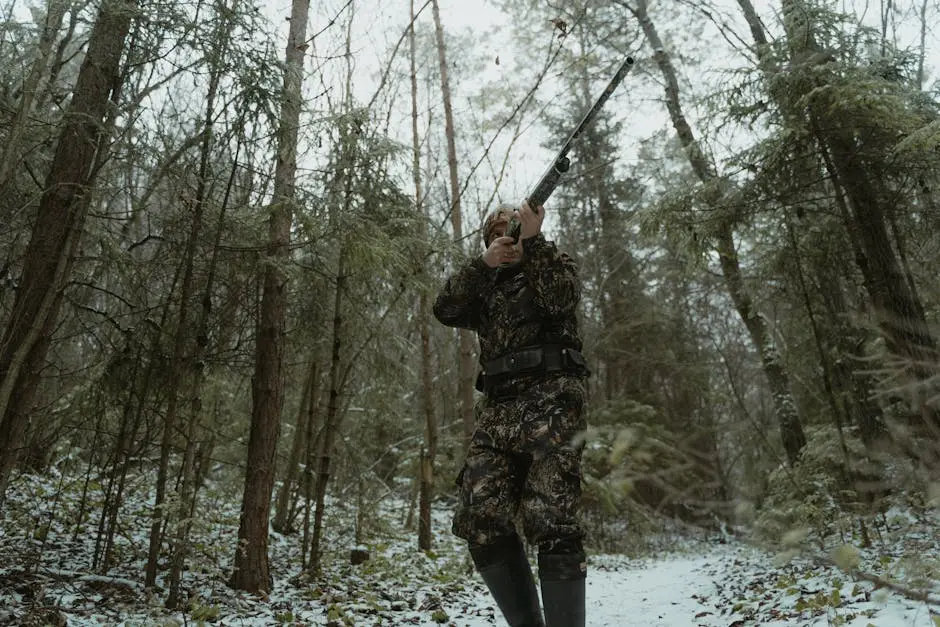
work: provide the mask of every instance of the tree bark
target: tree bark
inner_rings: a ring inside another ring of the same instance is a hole
[[[833,362],[832,373],[837,399],[851,423],[858,426],[860,438],[868,448],[879,448],[888,436],[881,408],[874,400],[875,383],[872,378],[870,360],[866,360],[863,347],[867,331],[850,323],[852,316],[845,298],[845,289],[842,284],[848,270],[833,273],[831,267],[817,273],[818,291],[822,296],[827,315],[829,334],[827,344],[835,348],[837,355]]]
[[[307,421],[313,418],[312,408],[316,401],[316,389],[319,370],[315,359],[311,364],[305,381],[297,414],[289,459],[285,470],[283,479],[275,500],[275,515],[271,527],[278,532],[284,534],[293,532],[292,517],[293,509],[292,504],[297,473],[306,445]]]
[[[437,451],[438,427],[433,404],[432,361],[430,342],[430,300],[427,291],[422,288],[418,304],[418,320],[420,340],[420,389],[420,411],[424,424],[424,443],[421,449],[420,462],[420,515],[418,541],[419,548],[426,551],[432,549],[431,501],[434,489],[434,465]],[[427,219],[423,198],[420,164],[421,160],[420,139],[418,128],[418,92],[415,33],[414,27],[415,13],[414,0],[411,0],[411,24],[409,32],[412,116],[413,159],[412,164],[420,242],[425,243],[428,237]],[[427,259],[422,254],[416,261],[422,274],[427,275]],[[451,182],[453,187],[456,171],[456,159],[454,159]]]
[[[461,195],[457,163],[455,129],[453,118],[452,100],[447,63],[446,47],[438,0],[432,0],[432,5],[441,78],[442,99],[445,121],[451,201],[450,216],[455,241],[462,245],[463,234],[462,229]],[[472,332],[461,328],[458,332],[458,396],[460,407],[460,415],[466,438],[464,442],[468,445],[474,429],[474,400],[473,396],[475,376],[474,351],[474,344]]]
[[[343,345],[343,334],[342,305],[347,283],[345,256],[346,257],[345,245],[341,244],[335,289],[332,331],[332,346],[329,376],[329,393],[320,446],[320,453],[314,492],[315,502],[314,523],[311,538],[309,565],[309,572],[315,576],[319,575],[321,568],[321,543],[326,491],[330,476],[331,453],[337,430],[337,418],[339,411],[341,352]]]
[[[309,568],[309,563],[307,557],[307,550],[310,545],[311,533],[310,525],[311,505],[314,501],[314,490],[316,474],[317,458],[322,432],[316,429],[316,416],[319,409],[320,399],[316,398],[311,401],[305,426],[304,470],[302,482],[303,506],[303,529],[301,543],[301,562],[305,570]]]
[[[80,69],[46,181],[26,255],[26,260],[7,326],[0,342],[0,512],[11,472],[22,444],[39,378],[56,324],[62,294],[82,232],[102,150],[106,150],[105,123],[108,118],[110,98],[117,85],[126,38],[137,7],[135,0],[106,0],[101,6],[91,33],[85,58]]]
[[[216,115],[215,104],[221,79],[221,64],[216,63],[211,69],[205,104],[200,146],[200,156],[190,230],[186,244],[183,266],[179,308],[167,387],[168,404],[163,423],[157,479],[145,575],[145,586],[152,587],[156,585],[160,552],[163,543],[166,522],[174,520],[174,513],[166,510],[170,460],[174,447],[174,436],[180,430],[178,425],[182,402],[185,396],[194,394],[198,385],[193,380],[193,366],[198,358],[190,311],[196,288],[194,284],[195,266],[203,226],[213,135],[213,121]],[[175,575],[171,573],[168,603],[171,608],[175,606],[179,581],[179,569]],[[191,467],[192,442],[186,437],[184,452],[184,476]],[[183,420],[184,430],[189,434],[194,416]],[[185,518],[178,509],[175,513],[175,519]],[[173,567],[183,567],[175,561]],[[179,508],[186,506],[179,500]]]
[[[189,390],[188,415],[183,428],[185,443],[181,472],[175,532],[168,581],[167,608],[177,609],[183,600],[181,596],[182,575],[189,552],[189,536],[197,504],[198,490],[201,479],[199,465],[205,462],[203,457],[211,447],[204,438],[203,384],[205,377],[205,359],[208,348],[210,316],[212,307],[212,298],[227,207],[238,164],[240,143],[236,149],[231,174],[219,214],[207,276],[200,301],[201,305],[195,327],[191,355],[185,359],[185,389]],[[221,70],[217,63],[213,69],[213,76],[206,107],[205,140],[203,144],[196,198],[197,212],[201,217],[204,212],[208,194],[213,128],[214,107]],[[224,57],[231,41],[231,22],[219,19],[215,46],[218,56]]]
[[[871,279],[868,285],[871,299],[879,315],[879,326],[889,351],[898,358],[897,367],[908,372],[912,379],[919,382],[916,397],[910,402],[916,409],[927,405],[931,379],[936,375],[936,342],[927,324],[920,299],[907,281],[889,236],[885,212],[878,200],[879,194],[869,175],[858,161],[850,140],[840,135],[836,130],[822,131],[817,127],[819,140],[830,147],[833,169],[830,173],[845,190],[851,207],[854,225],[857,229]]]
[[[343,315],[347,286],[349,279],[347,268],[351,252],[349,241],[343,232],[338,235],[337,266],[333,306],[331,354],[328,381],[328,396],[319,445],[319,457],[314,491],[315,505],[308,564],[308,572],[313,576],[319,576],[321,569],[323,520],[325,513],[325,497],[331,474],[332,451],[338,430],[341,411],[339,400],[345,385],[342,352],[346,343]],[[345,47],[347,65],[345,94],[347,114],[340,123],[333,182],[342,202],[330,216],[334,223],[339,224],[338,214],[348,215],[353,211],[354,177],[359,166],[358,153],[358,142],[359,132],[350,127],[357,122],[349,115],[353,101],[352,87],[354,70],[351,62],[352,30],[352,15],[347,24]],[[355,360],[354,355],[350,360],[349,369]]]
[[[261,318],[256,337],[255,371],[252,380],[252,413],[244,491],[231,585],[235,588],[251,592],[270,591],[272,584],[268,552],[268,532],[271,498],[275,474],[275,457],[280,425],[282,400],[284,335],[286,310],[286,265],[288,261],[295,190],[298,131],[302,104],[301,93],[309,4],[308,0],[293,0],[285,59],[285,69],[278,135],[274,187],[269,222],[269,246],[264,263],[264,280],[260,314]]]
[[[741,272],[731,226],[726,223],[720,226],[716,248],[726,286],[737,311],[743,322],[753,345],[759,356],[771,393],[776,417],[784,450],[791,465],[795,464],[806,441],[800,417],[790,388],[789,377],[779,353],[773,344],[765,318],[755,308],[750,294],[745,287]]]

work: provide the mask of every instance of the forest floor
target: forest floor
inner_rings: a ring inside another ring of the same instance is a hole
[[[426,553],[416,550],[415,532],[403,529],[404,505],[360,520],[369,526],[367,542],[355,543],[353,508],[336,502],[325,526],[322,576],[312,580],[302,575],[301,534],[270,534],[270,549],[274,586],[269,596],[235,592],[227,586],[237,532],[238,506],[232,495],[206,493],[193,524],[191,565],[182,578],[187,607],[182,612],[164,609],[165,589],[145,590],[142,585],[149,530],[149,501],[129,499],[121,513],[108,572],[93,563],[98,522],[87,517],[82,527],[62,522],[78,520],[82,508],[77,496],[83,489],[89,503],[100,503],[100,485],[48,480],[19,475],[11,485],[0,526],[0,625],[141,626],[223,625],[228,626],[295,625],[445,625],[463,627],[502,625],[483,585],[472,569],[463,545],[448,533],[449,512],[442,506],[435,514],[434,550]],[[940,627],[940,516],[930,510],[916,515],[892,511],[885,517],[874,547],[850,555],[860,568],[852,576],[805,554],[783,559],[739,540],[723,537],[666,535],[655,544],[661,548],[644,556],[590,555],[587,588],[589,626],[741,627],[763,625],[881,627]],[[358,547],[367,548],[371,559],[357,566],[350,565],[349,551]]]

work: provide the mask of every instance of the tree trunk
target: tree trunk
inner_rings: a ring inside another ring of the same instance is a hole
[[[433,404],[432,361],[430,342],[430,300],[426,290],[422,289],[419,298],[417,316],[421,346],[420,412],[423,416],[424,428],[424,444],[421,450],[420,505],[420,516],[418,540],[419,548],[426,551],[432,548],[431,502],[434,490],[434,465],[437,451],[438,427]],[[418,92],[415,33],[414,27],[415,13],[414,0],[411,0],[411,24],[409,32],[412,115],[413,157],[412,165],[419,230],[419,239],[423,244],[428,238],[427,220],[422,191],[420,137],[418,130]],[[427,259],[422,255],[416,261],[422,274],[427,275]],[[456,179],[456,159],[454,158],[451,180],[452,187]],[[444,43],[439,39],[439,51]],[[436,22],[439,27],[440,21],[437,15]]]
[[[311,364],[305,381],[297,414],[289,459],[285,470],[283,479],[275,500],[275,515],[271,527],[278,532],[283,534],[292,532],[292,498],[298,470],[306,445],[307,421],[312,419],[313,413],[310,409],[316,401],[316,385],[319,372],[316,359]]]
[[[145,575],[145,586],[155,587],[158,570],[158,563],[167,521],[173,520],[173,513],[166,509],[170,459],[174,446],[174,436],[179,430],[182,397],[196,398],[200,384],[195,379],[201,376],[195,370],[195,364],[200,361],[199,355],[204,348],[197,339],[205,335],[204,329],[194,332],[190,311],[196,288],[194,284],[195,265],[203,226],[213,137],[213,121],[217,113],[215,105],[222,74],[221,64],[215,63],[210,71],[201,137],[199,169],[197,176],[197,187],[193,203],[192,220],[184,257],[179,309],[167,387],[168,403],[163,423],[158,471]],[[187,436],[184,446],[184,475],[192,469],[193,444]],[[171,608],[175,606],[179,572],[171,573],[171,583],[168,600]],[[222,29],[216,33],[216,43],[223,55],[227,37]],[[183,429],[189,437],[195,416],[190,416],[188,420],[183,420]],[[207,314],[204,310],[198,326],[205,327]],[[210,278],[203,300],[206,304],[211,286]],[[181,508],[175,512],[175,519],[184,519]],[[178,500],[179,508],[187,507],[185,501]],[[174,557],[174,567],[183,565]],[[220,21],[220,30],[228,22]],[[183,481],[188,490],[188,480]],[[181,546],[178,538],[177,547]]]
[[[865,355],[864,344],[867,331],[849,323],[851,317],[839,276],[850,277],[849,268],[844,268],[837,275],[826,269],[818,274],[820,289],[829,315],[830,325],[835,336],[833,343],[839,347],[839,356],[834,365],[834,376],[838,382],[842,404],[848,406],[852,422],[858,425],[863,442],[870,447],[879,446],[888,435],[881,408],[874,400],[875,383],[872,377],[870,357]],[[873,281],[867,260],[861,246],[858,231],[853,222],[844,192],[839,181],[832,177],[829,182],[834,192],[835,203],[847,232],[855,263],[860,272],[867,292],[871,295]],[[821,157],[826,168],[832,172],[833,167],[826,150],[822,148]]]
[[[759,356],[771,393],[776,417],[784,450],[791,465],[795,464],[806,441],[801,422],[790,387],[789,378],[779,353],[774,346],[764,316],[754,308],[751,296],[744,285],[732,232],[731,226],[726,223],[721,226],[718,234],[716,246],[725,283],[736,309],[744,324],[753,345]]]
[[[885,213],[878,200],[879,195],[869,175],[855,157],[851,141],[833,131],[819,133],[820,140],[831,148],[832,165],[835,169],[830,173],[846,191],[872,280],[870,284],[870,296],[879,316],[879,326],[889,351],[898,358],[898,368],[908,372],[913,381],[918,381],[917,397],[911,400],[911,404],[918,409],[927,404],[933,384],[929,383],[936,373],[936,343],[927,323],[920,300],[907,281],[890,239]]]
[[[802,255],[790,216],[787,213],[784,217],[788,241],[792,251],[799,290],[819,358],[819,362],[821,369],[823,387],[828,405],[838,433],[840,445],[844,462],[847,469],[851,468],[853,462],[845,438],[845,431],[848,415],[843,404],[839,402],[835,389],[835,382],[829,348],[824,340],[812,301],[803,267]]]
[[[295,196],[295,180],[304,52],[307,48],[306,35],[309,7],[308,0],[293,0],[285,59],[285,68],[272,205],[269,223],[269,245],[264,266],[264,283],[256,345],[255,372],[252,381],[252,413],[244,491],[233,573],[231,583],[234,588],[251,592],[270,591],[272,583],[267,551],[270,504],[275,474],[275,458],[281,414],[283,375],[282,371],[286,306],[286,274],[284,266],[288,263],[291,226]]]
[[[828,344],[836,348],[837,355],[832,368],[834,386],[837,391],[837,398],[850,423],[858,426],[860,438],[868,448],[879,448],[888,435],[881,408],[874,400],[875,383],[872,379],[870,360],[865,357],[863,347],[868,331],[851,324],[851,313],[846,303],[844,290],[839,275],[827,268],[818,273],[819,288],[827,314],[830,337]]]
[[[196,507],[200,482],[199,465],[203,463],[201,457],[210,446],[205,443],[202,424],[204,417],[202,398],[205,375],[205,360],[208,344],[212,297],[227,206],[238,165],[240,143],[236,149],[232,171],[219,214],[207,277],[200,301],[201,306],[196,324],[191,356],[186,361],[186,384],[190,401],[187,419],[184,424],[185,443],[178,502],[176,526],[168,579],[168,593],[165,605],[170,609],[178,609],[182,601],[180,591],[185,561],[189,554],[189,536]],[[213,135],[212,128],[213,108],[221,72],[216,65],[207,100],[207,112],[196,199],[198,214],[202,215],[207,198],[210,153]],[[231,30],[229,21],[220,19],[215,48],[223,59],[230,43]]]
[[[55,327],[63,288],[71,269],[76,249],[80,240],[97,169],[94,165],[101,161],[106,142],[105,131],[110,98],[117,85],[125,42],[137,4],[134,0],[108,0],[101,5],[80,70],[45,184],[17,292],[0,347],[0,512],[11,472],[22,443],[40,374]]]
[[[345,233],[340,233],[337,239],[337,267],[333,305],[331,354],[328,381],[327,405],[319,441],[319,457],[314,492],[314,517],[307,568],[310,575],[317,576],[321,573],[321,546],[326,493],[329,482],[332,451],[339,426],[340,407],[339,401],[345,382],[342,366],[342,351],[345,346],[345,327],[343,321],[343,304],[346,294],[348,280],[347,269],[349,251],[349,242]],[[333,183],[341,201],[335,213],[330,216],[334,223],[338,223],[337,212],[347,216],[353,211],[353,197],[354,179],[358,164],[358,131],[350,129],[350,115],[341,121],[336,149],[337,161],[334,171]],[[345,96],[348,115],[354,101],[352,90],[354,68],[351,62],[352,30],[352,16],[349,17],[345,41],[347,65]],[[354,355],[350,362],[350,369],[355,359]]]
[[[140,347],[134,352],[129,345],[125,350],[133,355],[133,360],[127,380],[129,384],[127,394],[123,405],[121,419],[111,458],[111,469],[108,475],[92,560],[92,569],[104,575],[110,566],[114,534],[116,529],[118,516],[122,502],[126,478],[130,464],[130,448],[136,437],[139,424],[136,419],[139,414],[135,410],[140,403],[137,393],[140,366],[142,359],[142,351]]]
[[[302,541],[301,542],[301,560],[304,569],[308,569],[307,550],[310,544],[310,537],[311,533],[310,524],[311,504],[314,500],[315,471],[317,464],[317,453],[320,443],[322,432],[318,433],[315,424],[315,418],[319,408],[320,399],[316,398],[311,401],[305,427],[304,473],[302,488],[304,509]]]
[[[441,78],[441,84],[447,146],[451,201],[450,215],[455,241],[463,245],[461,201],[461,193],[457,166],[456,143],[446,50],[438,0],[432,0],[432,5]],[[474,400],[473,396],[475,376],[474,351],[474,342],[472,332],[461,328],[458,332],[458,396],[460,407],[460,415],[466,438],[465,443],[468,445],[474,429]]]
[[[789,376],[773,343],[764,317],[754,308],[752,298],[743,282],[731,221],[725,218],[718,226],[715,249],[718,254],[725,285],[758,355],[771,392],[782,444],[790,465],[797,461],[806,441],[801,420],[790,387]],[[638,0],[635,14],[654,52],[654,57],[665,80],[666,105],[680,141],[684,147],[691,166],[699,180],[705,184],[725,185],[705,155],[684,115],[679,96],[678,81],[669,56],[647,11],[647,0]]]
[[[164,523],[168,515],[165,506],[167,499],[166,491],[169,482],[170,462],[178,413],[181,382],[184,375],[184,360],[187,341],[189,313],[189,305],[193,291],[192,283],[193,279],[196,240],[201,227],[201,212],[198,208],[194,213],[182,269],[182,280],[177,325],[166,388],[168,403],[162,426],[162,433],[148,551],[148,557],[145,567],[145,586],[150,587],[155,586],[158,572],[158,562],[163,539]]]
[[[927,18],[927,13],[930,2],[927,0],[922,0],[919,13],[920,28],[919,37],[917,66],[915,83],[918,90],[922,90],[924,82],[925,74],[926,42],[928,29]]]
[[[341,244],[335,289],[332,331],[332,346],[329,376],[329,393],[326,413],[324,420],[314,493],[315,501],[314,523],[311,540],[310,556],[308,564],[309,572],[315,576],[319,575],[321,568],[321,552],[320,548],[325,504],[325,496],[330,476],[331,453],[337,430],[337,418],[339,411],[341,352],[343,345],[342,303],[348,278],[346,274],[346,254],[345,246]]]

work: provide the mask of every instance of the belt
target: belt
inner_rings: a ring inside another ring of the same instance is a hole
[[[580,351],[572,348],[555,345],[541,345],[521,349],[498,357],[485,363],[481,375],[481,391],[489,391],[496,385],[518,376],[562,371],[585,375],[589,373],[586,362]]]

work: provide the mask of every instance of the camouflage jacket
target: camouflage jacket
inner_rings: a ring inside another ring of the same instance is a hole
[[[480,255],[466,263],[446,281],[434,304],[434,315],[444,325],[475,330],[479,339],[481,364],[519,348],[541,344],[554,343],[580,350],[582,343],[577,329],[576,307],[580,297],[580,287],[576,263],[567,254],[559,252],[554,244],[540,234],[522,241],[524,253],[521,262],[512,267],[494,269],[487,266]]]

